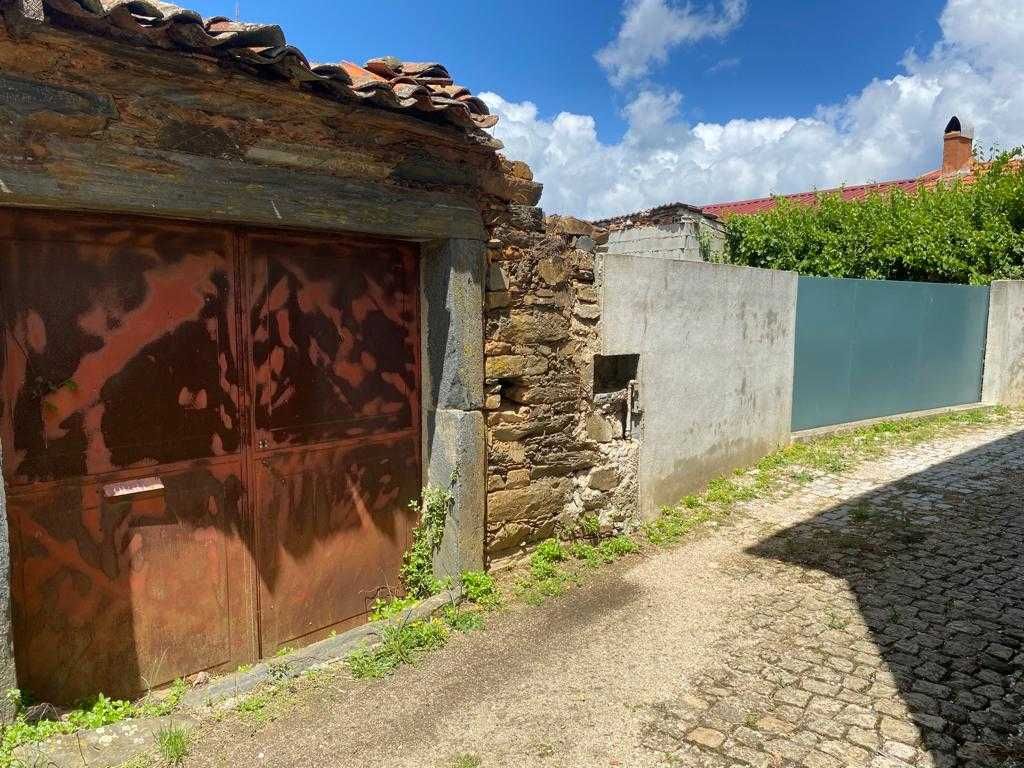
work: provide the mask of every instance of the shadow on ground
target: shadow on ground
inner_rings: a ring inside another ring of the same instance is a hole
[[[900,723],[881,717],[881,740],[917,741],[917,748],[927,755],[922,764],[941,766],[1024,766],[1024,436],[1024,431],[995,441],[833,507],[750,548],[748,553],[826,573],[847,582],[876,650],[849,648],[850,664],[869,664],[880,656],[914,724]]]

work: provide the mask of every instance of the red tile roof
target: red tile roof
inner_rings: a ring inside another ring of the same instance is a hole
[[[490,128],[498,121],[483,102],[464,87],[456,85],[446,69],[441,64],[405,62],[392,58],[372,59],[362,67],[350,62],[322,65],[311,64],[300,50],[288,44],[280,26],[242,23],[223,17],[204,19],[197,13],[155,0],[43,0],[47,21],[55,25],[80,30],[130,44],[212,56],[264,77],[287,82],[325,97],[340,100],[357,100],[392,109],[405,110],[423,115],[437,115],[464,129]]]
[[[734,214],[747,215],[763,212],[776,207],[778,199],[783,199],[805,205],[814,205],[820,195],[840,194],[844,200],[858,200],[872,195],[886,194],[897,189],[911,193],[927,182],[923,179],[903,179],[855,186],[843,187],[740,201],[707,205],[702,207],[702,213],[718,217]]]

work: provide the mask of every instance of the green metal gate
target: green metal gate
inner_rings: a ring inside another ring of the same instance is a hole
[[[799,277],[798,290],[792,427],[794,431],[941,407],[980,402],[985,349],[989,296],[988,287],[945,284]]]

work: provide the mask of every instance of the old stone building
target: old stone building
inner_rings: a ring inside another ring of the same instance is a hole
[[[601,359],[595,249],[602,232],[574,219],[544,219],[530,169],[501,155],[486,107],[437,64],[387,60],[312,66],[277,27],[244,24],[142,0],[5,0],[0,35],[0,269],[4,324],[0,424],[6,509],[0,529],[9,533],[11,582],[0,584],[0,615],[14,617],[0,644],[1,683],[58,703],[98,691],[126,696],[200,670],[221,671],[361,623],[372,600],[394,589],[415,516],[408,508],[423,486],[451,487],[455,501],[436,564],[442,575],[479,567],[583,521],[609,531],[629,522],[635,497],[635,443],[630,438],[630,363]]]
[[[641,255],[667,259],[702,261],[721,261],[724,254],[725,242],[725,230],[722,221],[711,213],[685,203],[672,203],[595,222],[595,225],[608,230],[607,242],[602,251],[615,255]]]
[[[19,685],[45,700],[70,700],[98,690],[124,696],[200,670],[229,670],[285,645],[309,642],[363,621],[373,599],[398,587],[397,567],[416,518],[409,508],[423,485],[453,486],[455,504],[436,563],[442,573],[483,566],[485,548],[498,552],[540,535],[567,508],[593,506],[591,486],[611,483],[583,473],[602,465],[600,449],[577,450],[580,383],[573,368],[593,317],[569,293],[586,284],[589,254],[543,232],[539,185],[483,131],[496,120],[439,65],[386,59],[313,67],[277,28],[212,19],[162,3],[48,0],[4,3],[0,42],[0,265],[4,321],[1,442],[12,582],[2,584],[3,615],[12,600],[12,627],[0,653],[5,688]],[[492,491],[526,489],[542,522],[514,534],[515,500],[495,495],[496,518],[485,518],[488,476]],[[486,383],[483,356],[485,322],[488,340]]]

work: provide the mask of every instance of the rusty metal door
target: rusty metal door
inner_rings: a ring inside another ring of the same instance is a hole
[[[415,517],[408,505],[419,493],[418,264],[416,246],[370,239],[247,233],[198,225],[0,210],[0,438],[4,442],[11,542],[15,653],[20,686],[39,699],[65,704],[98,692],[127,697],[201,670],[227,670],[286,644],[307,642],[362,620],[374,596],[397,584],[400,563]]]
[[[417,252],[413,245],[386,241],[293,236],[269,233],[247,235],[243,249],[249,274],[250,353],[254,435],[252,471],[255,490],[261,645],[265,656],[284,645],[307,642],[361,621],[374,597],[397,584],[399,568],[415,517],[408,503],[418,496],[420,484],[418,273]]]
[[[20,685],[40,699],[64,703],[98,692],[126,697],[198,670],[229,668],[255,655],[253,572],[241,450],[238,273],[234,234],[217,228],[0,210],[0,296],[4,327],[0,359],[0,435],[4,443],[11,540],[15,654]]]

